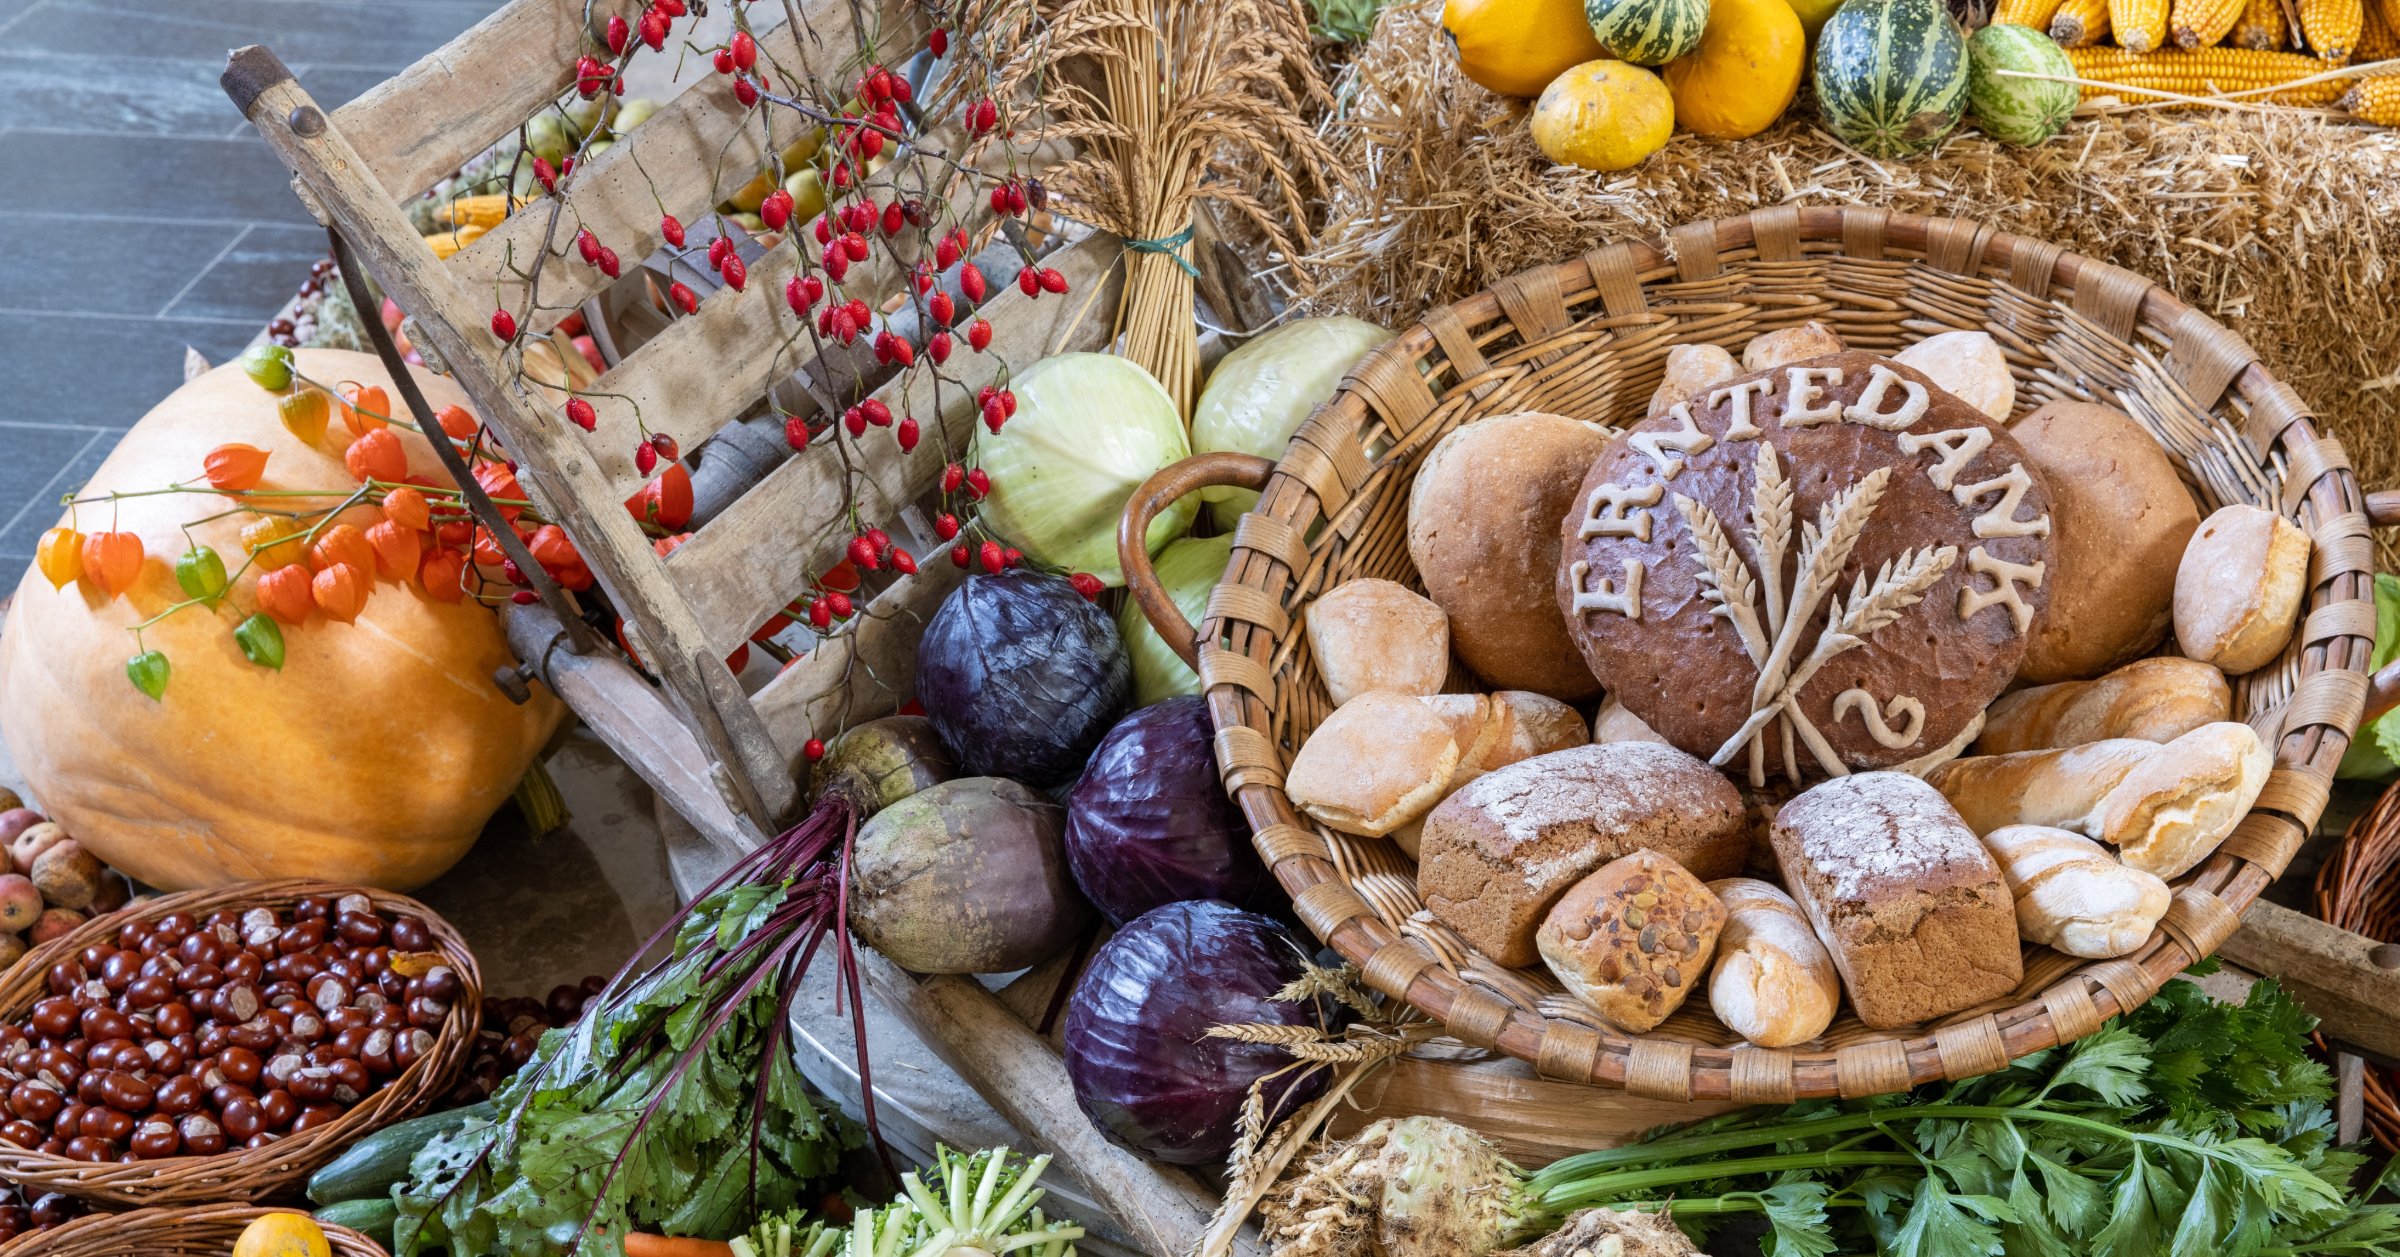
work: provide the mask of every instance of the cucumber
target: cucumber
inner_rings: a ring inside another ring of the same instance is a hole
[[[380,1198],[365,1198],[338,1202],[320,1207],[312,1216],[317,1222],[342,1226],[366,1236],[388,1249],[394,1242],[393,1230],[399,1215],[397,1203],[388,1195]]]
[[[401,1122],[367,1135],[311,1176],[305,1188],[310,1201],[324,1205],[388,1196],[392,1187],[406,1179],[412,1158],[420,1148],[477,1120],[488,1120],[496,1114],[496,1108],[489,1101]]]

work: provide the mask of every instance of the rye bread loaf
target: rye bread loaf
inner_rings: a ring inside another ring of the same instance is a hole
[[[1807,790],[1779,809],[1769,836],[1787,888],[1833,957],[1855,1012],[1870,1028],[1891,1029],[1938,1017],[2005,994],[2017,987],[2023,974],[2013,898],[1991,853],[1934,786],[1904,773],[1876,772],[1837,778]]]
[[[1467,783],[1432,810],[1420,835],[1418,886],[1428,908],[1482,954],[1507,967],[1525,967],[1540,958],[1534,936],[1546,914],[1574,883],[1610,861],[1645,847],[1673,860],[1704,881],[1740,872],[1748,848],[1748,825],[1740,792],[1721,774],[1672,747],[1633,742],[1575,747],[1507,765]]]

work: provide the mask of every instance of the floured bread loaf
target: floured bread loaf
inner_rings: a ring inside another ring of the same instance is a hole
[[[1841,995],[1840,974],[1797,902],[1775,885],[1755,878],[1729,878],[1708,884],[1727,911],[1727,924],[1719,939],[1718,955],[1710,981],[1710,1004],[1720,1021],[1752,1043],[1769,1047],[1791,1046],[1820,1036],[1838,1011]]]

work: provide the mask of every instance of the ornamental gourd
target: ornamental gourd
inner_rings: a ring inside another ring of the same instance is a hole
[[[1969,64],[1966,39],[1942,0],[1847,0],[1821,30],[1816,51],[1814,83],[1822,116],[1834,135],[1877,158],[1898,158],[1931,149],[1955,128],[1965,110]]]
[[[1780,118],[1795,96],[1805,65],[1806,38],[1801,21],[1786,0],[1712,0],[1703,39],[1695,51],[1668,64],[1661,73],[1673,97],[1676,124],[1696,134],[1717,139],[1736,139],[1758,134]]]
[[[139,536],[146,554],[126,594],[108,598],[82,580],[58,588],[34,574],[19,586],[0,638],[0,733],[35,797],[92,852],[150,886],[179,890],[263,877],[306,876],[406,890],[434,879],[463,855],[555,729],[561,710],[544,689],[518,707],[491,683],[495,669],[515,663],[494,613],[473,602],[440,603],[415,586],[380,581],[351,624],[314,614],[280,631],[281,669],[253,662],[236,630],[260,610],[261,564],[240,575],[214,607],[190,606],[143,630],[141,645],[172,660],[172,680],[155,700],[127,682],[127,660],[138,651],[129,627],[186,597],[173,572],[177,556],[200,544],[239,568],[250,512],[232,513],[201,477],[206,453],[234,441],[268,451],[261,489],[347,489],[356,483],[341,459],[350,434],[340,425],[305,443],[278,420],[276,398],[229,365],[186,383],[136,424],[82,489],[82,498],[193,483],[201,492],[156,493],[74,511],[84,529],[118,529]],[[299,350],[300,373],[328,385],[347,379],[395,389],[374,357],[339,350]],[[410,471],[440,478],[438,465],[420,437],[398,431]],[[449,380],[418,374],[435,408],[465,399]],[[354,506],[342,519],[363,531],[380,518],[376,507]],[[308,580],[306,562],[278,569]]]
[[[1699,45],[1708,20],[1711,0],[1585,0],[1585,15],[1596,39],[1617,58],[1637,65],[1659,66],[1690,52]]]

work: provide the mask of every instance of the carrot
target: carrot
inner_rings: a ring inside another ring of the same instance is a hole
[[[731,1257],[732,1249],[727,1242],[633,1233],[628,1233],[624,1243],[625,1257]]]

